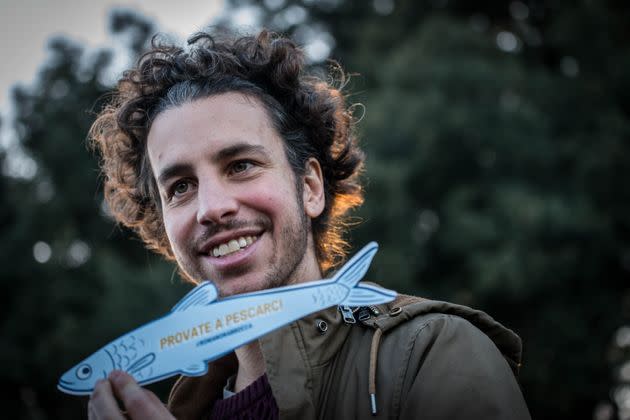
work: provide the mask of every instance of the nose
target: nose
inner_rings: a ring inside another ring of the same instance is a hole
[[[198,187],[198,197],[197,222],[200,224],[220,224],[225,222],[237,214],[239,206],[238,200],[234,196],[233,191],[227,186],[217,183],[201,183]]]

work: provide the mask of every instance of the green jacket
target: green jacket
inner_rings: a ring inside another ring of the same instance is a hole
[[[315,419],[469,419],[531,419],[515,376],[520,365],[521,342],[517,335],[502,326],[484,313],[463,306],[400,295],[398,299],[390,304],[377,306],[369,319],[353,325],[345,323],[339,311],[333,308],[306,317],[260,339],[266,364],[266,371],[282,418],[306,420]],[[213,404],[221,395],[228,377],[235,373],[237,364],[234,353],[210,364],[209,373],[201,377],[182,377],[174,387],[169,398],[169,408],[177,419],[199,419],[208,415]],[[374,394],[376,415],[372,414],[371,394]],[[328,324],[325,333],[319,321]]]

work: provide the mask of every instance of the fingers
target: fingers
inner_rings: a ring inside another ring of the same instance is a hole
[[[114,396],[111,384],[108,380],[99,380],[96,384],[88,405],[88,420],[124,420],[123,416]]]
[[[135,419],[147,419],[174,420],[174,418],[168,411],[156,395],[140,387],[131,376],[121,371],[114,371],[109,376],[109,380],[102,380],[97,383],[88,404],[88,420],[124,420],[128,418]],[[116,396],[121,401],[126,410],[126,417],[122,412],[117,401]]]
[[[130,418],[135,419],[163,419],[174,420],[174,418],[168,411],[156,395],[140,387],[134,379],[126,373],[121,371],[114,371],[109,376],[109,381],[111,382],[114,393],[122,402]]]

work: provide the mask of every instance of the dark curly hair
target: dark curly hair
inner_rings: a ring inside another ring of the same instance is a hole
[[[311,221],[319,265],[325,271],[343,261],[348,245],[342,237],[347,227],[347,211],[362,204],[363,193],[359,178],[365,156],[357,145],[353,116],[340,89],[327,82],[306,73],[303,54],[293,41],[264,30],[256,36],[233,36],[213,37],[206,33],[195,34],[188,42],[188,48],[161,44],[154,36],[151,50],[140,58],[136,67],[124,73],[111,102],[100,114],[90,130],[91,143],[102,155],[101,165],[104,175],[104,194],[110,209],[117,221],[137,232],[149,248],[172,260],[174,256],[164,229],[159,194],[150,166],[146,146],[151,124],[159,113],[181,104],[227,92],[239,92],[256,98],[264,105],[284,143],[287,157],[297,179],[304,173],[306,161],[312,157],[318,159],[323,171],[326,205],[321,215]],[[333,68],[339,86],[343,86],[344,74],[336,64]]]

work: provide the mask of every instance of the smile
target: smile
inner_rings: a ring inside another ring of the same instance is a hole
[[[225,243],[219,245],[213,248],[210,254],[215,257],[222,257],[231,254],[247,247],[253,243],[259,238],[256,236],[245,236],[233,239]]]

